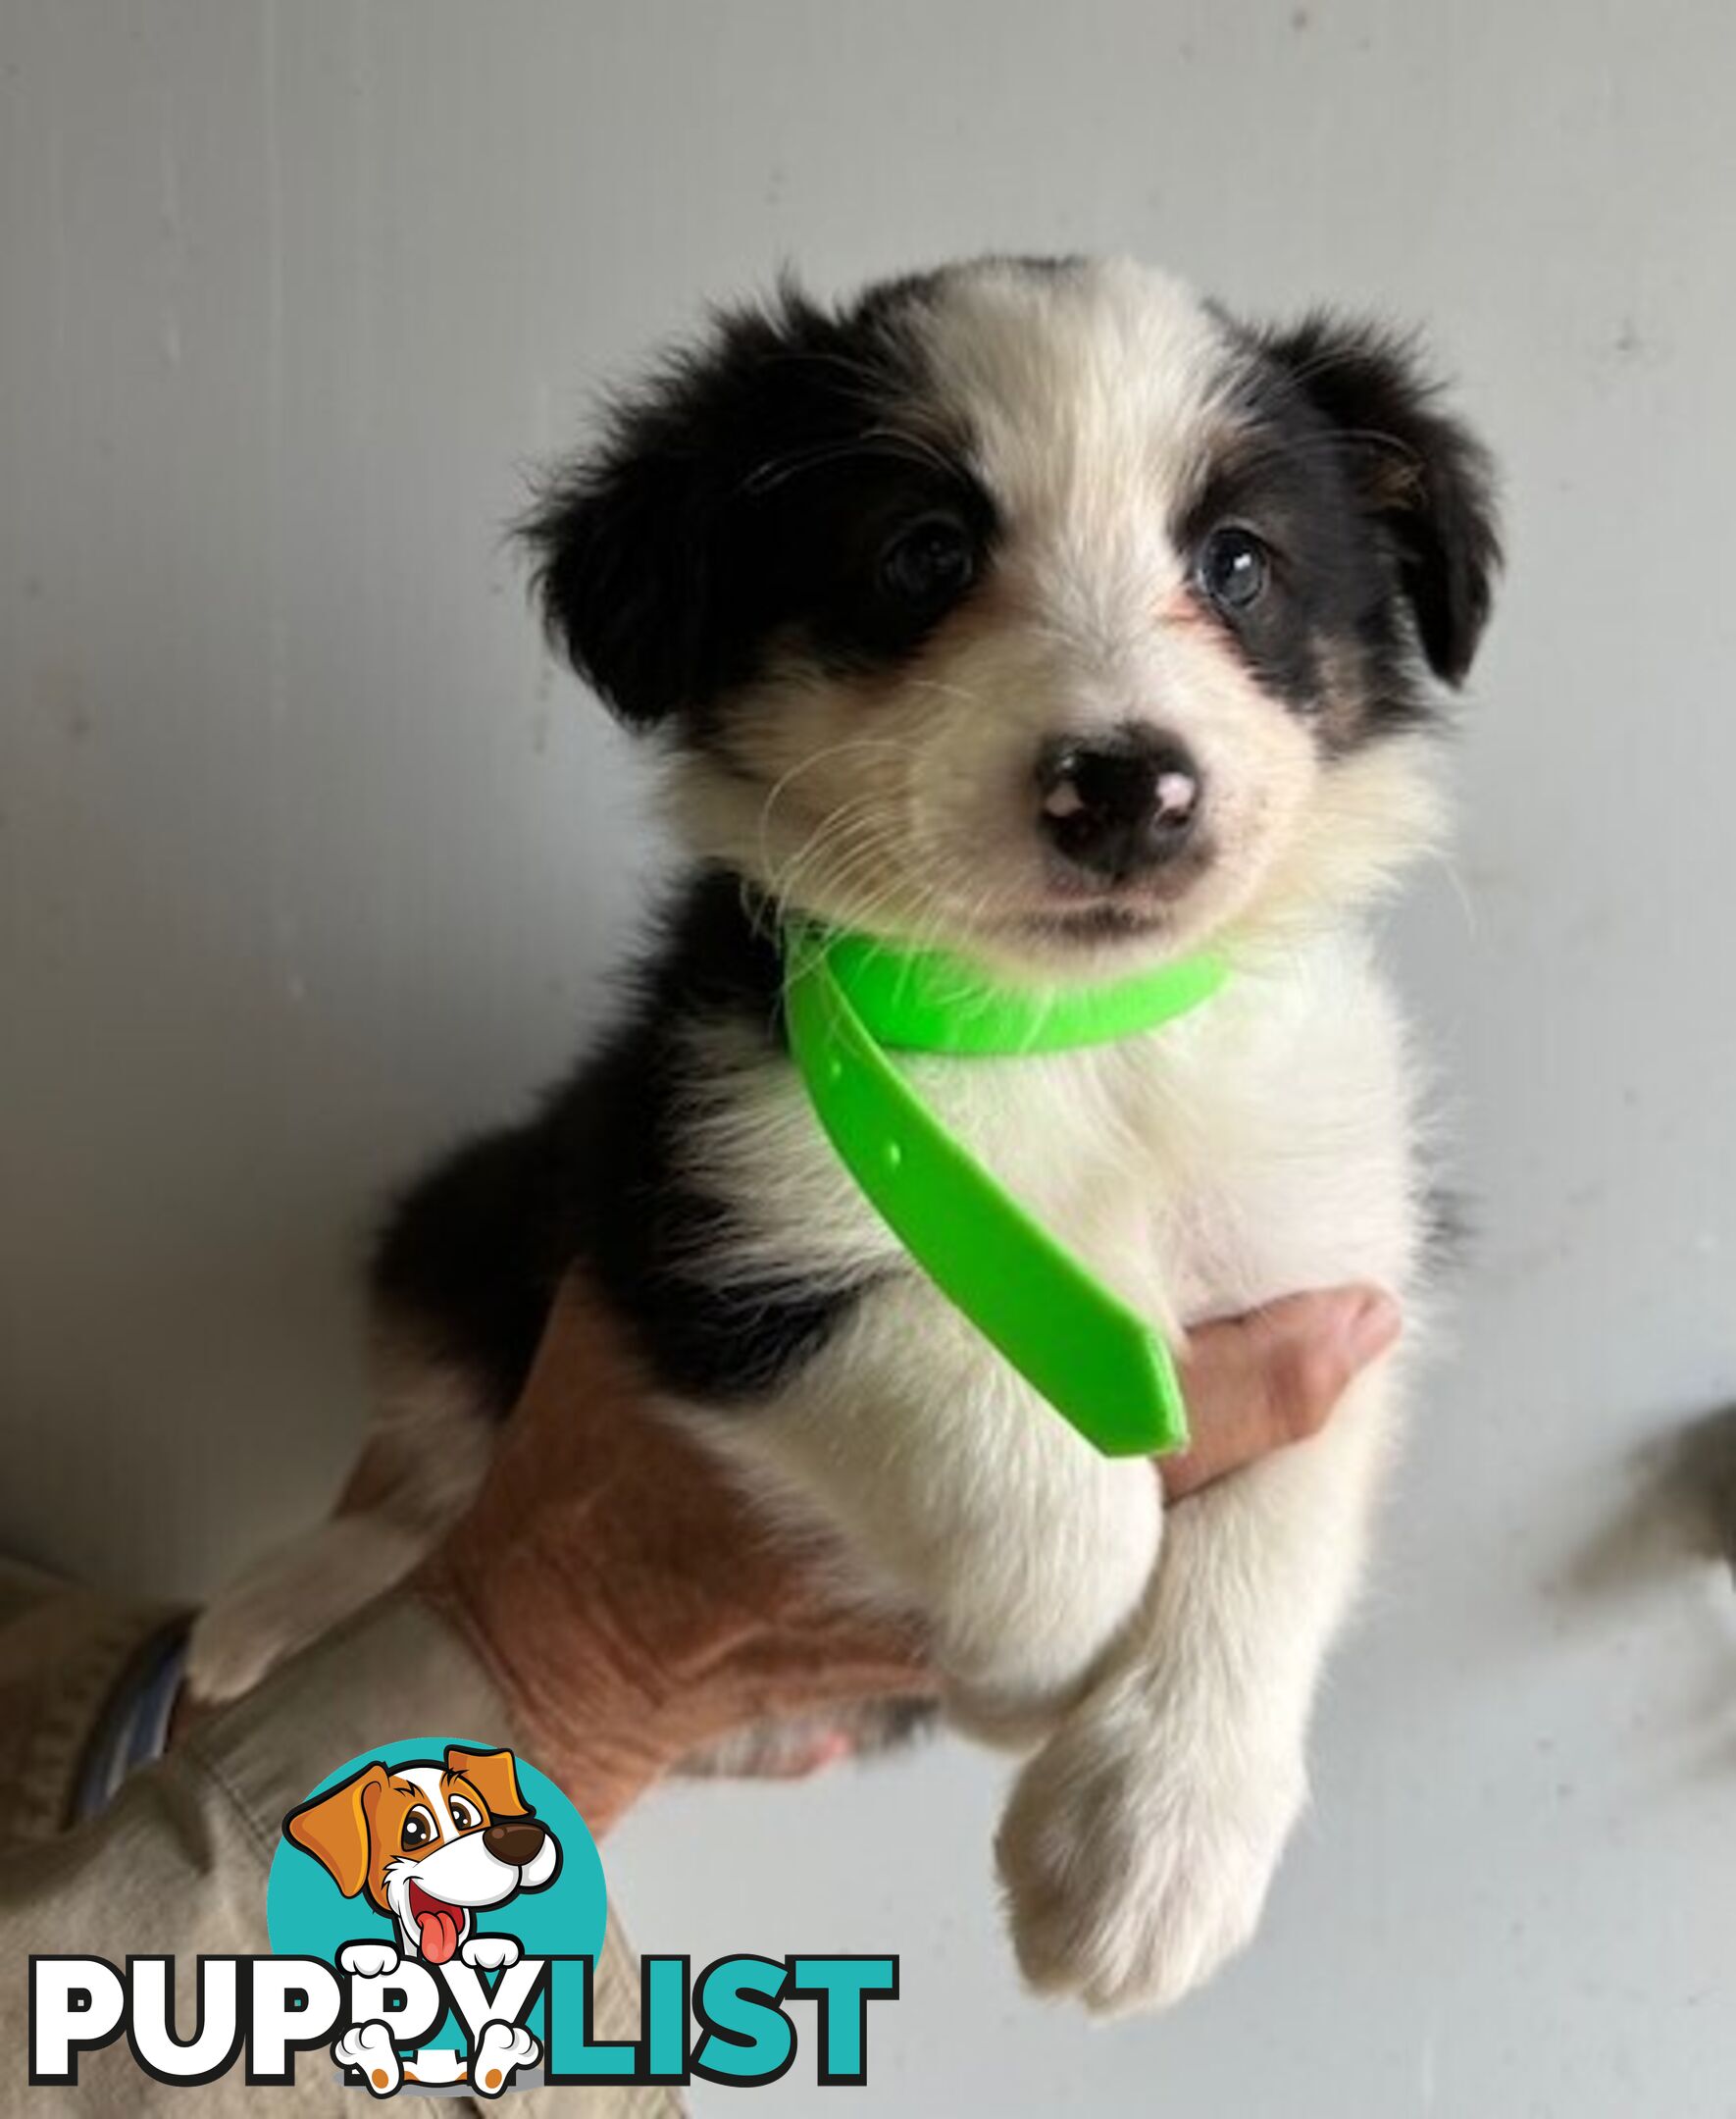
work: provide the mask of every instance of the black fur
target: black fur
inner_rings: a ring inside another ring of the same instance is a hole
[[[1439,409],[1440,389],[1408,340],[1386,328],[1317,312],[1292,328],[1254,334],[1249,399],[1271,436],[1272,474],[1295,489],[1302,475],[1282,464],[1308,464],[1322,507],[1308,508],[1310,529],[1331,547],[1330,606],[1370,653],[1373,721],[1386,712],[1411,719],[1417,702],[1404,678],[1392,620],[1395,588],[1407,609],[1416,641],[1435,675],[1455,686],[1466,677],[1487,621],[1501,557],[1492,459],[1467,428]],[[1360,551],[1346,546],[1344,532],[1361,524],[1369,534]]]
[[[496,1411],[510,1406],[525,1378],[556,1286],[569,1266],[582,1262],[616,1312],[636,1330],[655,1377],[669,1390],[721,1405],[761,1393],[816,1347],[858,1292],[791,1278],[755,1286],[720,1286],[703,1273],[727,1209],[674,1162],[680,1107],[692,1095],[678,1044],[683,1026],[729,1016],[771,1046],[783,1045],[780,965],[773,942],[757,929],[734,878],[709,870],[689,884],[666,917],[662,942],[638,973],[636,1002],[604,1045],[522,1125],[467,1144],[412,1188],[393,1210],[376,1253],[373,1288],[385,1313],[476,1376]]]
[[[788,285],[770,306],[720,313],[707,339],[670,359],[646,388],[618,402],[604,448],[554,478],[525,524],[549,635],[624,720],[644,727],[681,710],[700,738],[715,727],[709,710],[721,696],[754,677],[773,639],[841,668],[898,660],[915,649],[945,607],[914,608],[885,592],[878,567],[892,534],[925,513],[941,511],[964,525],[982,561],[995,538],[995,508],[967,464],[967,438],[937,421],[908,320],[936,283],[918,278],[873,289],[845,313],[827,312]]]

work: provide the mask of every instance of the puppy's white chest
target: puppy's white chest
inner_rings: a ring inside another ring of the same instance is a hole
[[[1412,1246],[1409,1118],[1398,1018],[1359,943],[1353,937],[1318,946],[1274,972],[1245,979],[1190,1016],[1133,1040],[1028,1059],[905,1058],[898,1063],[929,1108],[1017,1201],[1152,1321],[1171,1331],[1190,1319],[1330,1278],[1362,1273],[1402,1285]],[[706,1102],[695,1111],[691,1152],[731,1203],[733,1267],[746,1279],[804,1277],[840,1285],[921,1276],[825,1140],[792,1068],[724,1040],[705,1052]]]
[[[1412,1267],[1416,1224],[1410,1098],[1399,1016],[1358,937],[1324,942],[1273,973],[1251,975],[1191,1016],[1135,1039],[1042,1060],[927,1067],[921,1085],[1011,1192],[1136,1307],[1166,1328],[1309,1285],[1364,1275],[1402,1289]]]
[[[1162,1319],[1161,1254],[1162,1199],[1170,1188],[1174,1150],[1165,1116],[1165,1077],[1170,1065],[1155,1036],[1043,1058],[972,1062],[931,1062],[912,1072],[918,1087],[1008,1194],[1127,1299]]]

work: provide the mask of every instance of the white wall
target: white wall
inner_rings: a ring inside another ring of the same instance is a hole
[[[1327,295],[1429,319],[1508,467],[1514,566],[1464,745],[1462,854],[1417,892],[1399,944],[1449,1081],[1481,1227],[1459,1340],[1411,1446],[1372,1608],[1325,1704],[1315,1810],[1252,1957],[1176,2018],[1098,2033],[1020,1999],[994,1932],[986,1851],[998,1769],[961,1749],[798,1790],[689,1792],[647,1809],[611,1854],[638,1939],[650,1947],[899,1947],[905,1997],[878,2015],[868,2110],[913,2114],[1182,2111],[1694,2118],[1732,2110],[1736,1652],[1728,1578],[1679,1552],[1668,1514],[1632,1523],[1659,1439],[1729,1393],[1736,1365],[1736,1007],[1726,936],[1736,726],[1736,426],[1730,411],[1736,12],[1721,6],[1297,4],[483,1],[0,0],[0,1538],[110,1578],[189,1590],[323,1500],[358,1422],[353,1248],[383,1183],[457,1128],[505,1109],[573,1048],[648,853],[622,746],[543,658],[501,536],[528,463],[581,430],[587,388],[719,293],[797,259],[820,285],[978,247],[1133,249],[1253,306]]]

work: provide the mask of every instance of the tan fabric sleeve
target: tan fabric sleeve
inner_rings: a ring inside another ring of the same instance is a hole
[[[408,1592],[386,1598],[276,1673],[256,1693],[210,1717],[158,1765],[129,1779],[103,1817],[76,1831],[33,1841],[0,1857],[0,2115],[31,2109],[26,2082],[28,1956],[33,1952],[99,1954],[119,1964],[129,1953],[174,1952],[185,1967],[198,1952],[229,1954],[265,1950],[265,1886],[282,1816],[336,1764],[382,1741],[426,1734],[511,1743],[515,1736],[501,1702],[467,1650]],[[369,2103],[364,2092],[346,2090],[317,2053],[301,2057],[294,2090],[249,2092],[236,2074],[201,2090],[159,2086],[137,2069],[124,2043],[82,2059],[79,2092],[55,2092],[57,2103],[103,2113],[356,2114]],[[585,2119],[673,2119],[687,2108],[678,2091],[558,2089],[515,2093],[512,2108],[579,2114]],[[632,2038],[637,2029],[638,1968],[612,1912],[594,1988],[599,2036]],[[466,2097],[439,2101],[459,2113],[483,2109]],[[73,1655],[64,1668],[87,1680],[86,1664]],[[55,1687],[44,1685],[43,1713],[56,1711]],[[111,1640],[108,1651],[124,1659],[125,1645]]]
[[[184,1615],[184,1607],[122,1598],[58,1578],[16,1560],[0,1557],[0,1859],[22,1841],[36,1842],[62,1832],[72,1813],[75,1784],[91,1736],[118,1685],[164,1628]]]

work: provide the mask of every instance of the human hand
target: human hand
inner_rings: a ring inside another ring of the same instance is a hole
[[[601,1832],[677,1760],[753,1723],[937,1691],[917,1631],[841,1601],[812,1550],[774,1535],[704,1449],[650,1408],[651,1392],[625,1335],[576,1274],[560,1290],[531,1374],[473,1505],[418,1570],[415,1586],[476,1652],[526,1731],[530,1747]],[[1183,1371],[1196,1440],[1159,1470],[1169,1501],[1319,1430],[1353,1377],[1397,1338],[1401,1316],[1392,1298],[1370,1287],[1349,1287],[1291,1296],[1238,1318],[1210,1321],[1193,1332]]]

